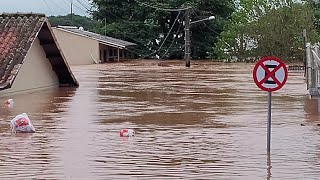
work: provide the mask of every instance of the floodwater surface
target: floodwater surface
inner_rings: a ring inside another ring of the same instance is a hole
[[[291,73],[285,86],[272,94],[272,127],[271,154],[268,158],[266,151],[267,92],[262,91],[254,84],[252,76],[253,64],[229,64],[206,62],[195,62],[189,69],[185,67],[183,61],[166,62],[148,61],[130,62],[71,67],[80,84],[80,88],[61,88],[0,98],[1,102],[11,97],[15,102],[11,108],[2,104],[0,110],[0,179],[129,179],[214,179],[219,180],[250,179],[254,180],[263,179],[320,179],[320,121],[318,99],[309,99],[304,80],[303,73]],[[37,132],[33,134],[14,134],[10,132],[8,124],[13,117],[24,112],[28,114]],[[124,138],[119,136],[119,131],[124,128],[133,128],[136,132],[136,137]]]

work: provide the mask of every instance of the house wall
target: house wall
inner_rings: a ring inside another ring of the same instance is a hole
[[[4,95],[15,93],[27,92],[30,91],[37,90],[59,86],[59,82],[58,78],[56,74],[52,69],[51,63],[46,57],[46,55],[42,47],[38,38],[37,38],[28,52],[24,61],[15,79],[11,88],[1,91],[1,94]]]
[[[53,28],[53,31],[56,37],[60,47],[61,48],[66,59],[69,65],[87,65],[91,64],[100,63],[99,58],[99,42],[95,40],[82,36],[74,34],[55,28]]]

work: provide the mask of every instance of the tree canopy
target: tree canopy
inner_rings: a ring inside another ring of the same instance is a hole
[[[96,10],[92,12],[93,18],[106,24],[98,30],[101,34],[105,33],[110,36],[134,42],[138,44],[137,54],[142,57],[151,58],[156,57],[171,58],[183,58],[184,50],[184,11],[182,9],[188,6],[192,7],[191,21],[206,18],[213,15],[217,18],[213,21],[207,21],[202,23],[194,24],[191,28],[191,46],[193,54],[193,58],[207,58],[213,44],[222,30],[226,20],[234,10],[234,4],[232,0],[191,0],[186,2],[185,0],[164,0],[160,1],[154,0],[120,0],[116,1],[112,0],[91,0]]]
[[[304,28],[308,33],[308,41],[316,41],[318,36],[314,26],[314,21],[311,4],[308,2],[298,2],[290,0],[271,0],[267,1],[263,0],[257,1],[247,0],[243,0],[239,2],[237,10],[233,14],[229,24],[227,25],[225,30],[220,35],[218,43],[215,44],[215,49],[220,59],[223,59],[227,61],[250,61],[268,55],[274,55],[286,61],[301,61],[303,54],[303,38],[302,34]]]
[[[86,30],[93,31],[99,26],[100,26],[100,23],[88,17],[72,14],[73,15],[70,14],[63,16],[52,16],[48,17],[49,21],[52,26],[57,26],[61,25],[68,26],[73,26],[82,27]]]
[[[216,18],[210,21],[202,21],[191,25],[191,55],[193,59],[202,59],[206,58],[217,59],[227,61],[253,61],[267,55],[274,55],[286,61],[293,61],[302,60],[303,52],[303,39],[302,35],[303,29],[307,29],[308,41],[315,42],[319,40],[320,24],[320,3],[315,0],[303,0],[299,1],[291,0],[190,0],[147,0],[91,0],[92,4],[92,8],[91,17],[82,17],[78,15],[73,15],[71,20],[71,15],[53,17],[49,17],[49,21],[55,26],[60,25],[68,25],[81,26],[87,30],[136,43],[138,45],[134,52],[139,56],[145,58],[182,59],[184,55],[185,31],[184,33],[185,11],[186,7],[191,7],[191,22],[204,19],[210,16],[215,16]]]

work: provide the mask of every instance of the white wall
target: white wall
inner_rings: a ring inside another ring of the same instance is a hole
[[[55,28],[53,28],[53,31],[56,37],[60,47],[62,50],[65,57],[67,61],[70,66],[75,65],[87,65],[92,64],[99,63],[99,42],[96,40],[91,39],[86,37],[74,34]]]
[[[59,84],[58,78],[56,74],[52,69],[51,63],[46,57],[46,55],[42,47],[38,38],[37,38],[33,44],[31,48],[27,54],[23,64],[18,73],[15,79],[11,88],[1,91],[1,95],[7,95],[13,93],[18,93],[42,89],[53,87],[57,87]]]

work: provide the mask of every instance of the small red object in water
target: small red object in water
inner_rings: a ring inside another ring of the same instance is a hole
[[[13,99],[9,99],[4,102],[7,104],[13,104]]]
[[[120,137],[128,137],[135,136],[135,131],[131,129],[123,129],[121,130],[120,131]]]
[[[23,117],[24,118],[21,118],[17,120],[16,121],[17,125],[20,127],[28,125],[29,123],[27,119]]]

